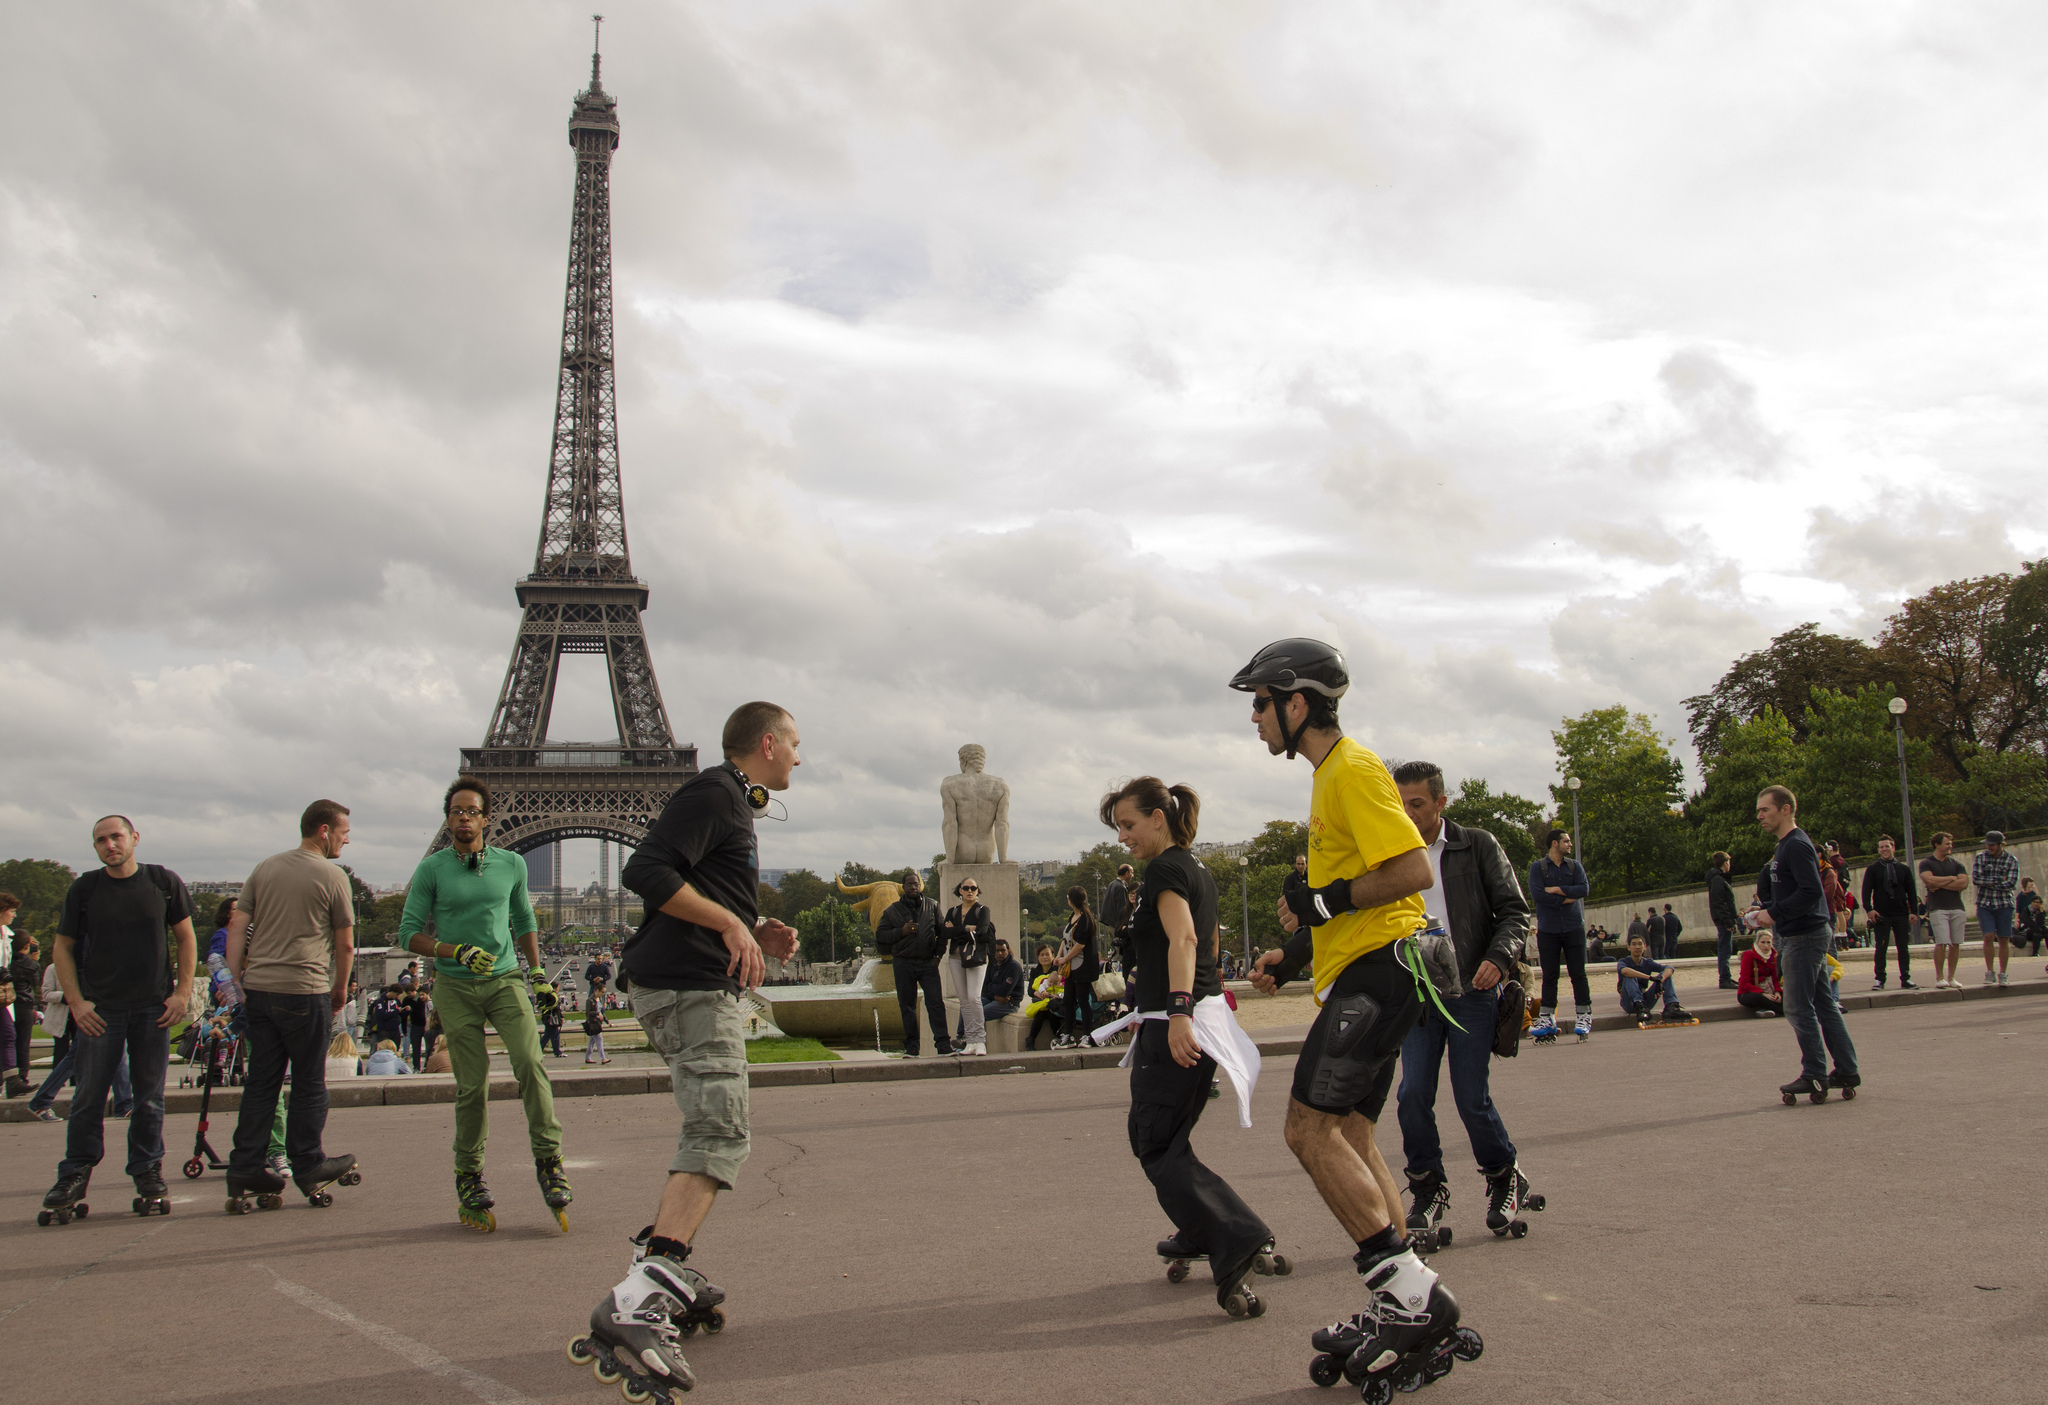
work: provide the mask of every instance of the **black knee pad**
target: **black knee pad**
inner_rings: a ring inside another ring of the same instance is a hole
[[[1381,1003],[1369,994],[1361,993],[1332,998],[1324,1008],[1324,1033],[1316,1048],[1304,1049],[1301,1057],[1314,1059],[1307,1082],[1308,1105],[1319,1108],[1347,1110],[1364,1100],[1373,1090],[1376,1076],[1406,1033],[1405,1027],[1395,1034],[1389,1047],[1388,1033],[1393,1023]]]

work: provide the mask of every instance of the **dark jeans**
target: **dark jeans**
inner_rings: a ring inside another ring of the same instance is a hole
[[[1034,1016],[1026,1040],[1026,1050],[1035,1049],[1036,1040],[1041,1030],[1048,1024],[1052,1024],[1055,1038],[1064,1032],[1065,1027],[1057,1002],[1050,1002]]]
[[[1204,1053],[1192,1068],[1182,1068],[1169,1054],[1166,1020],[1140,1021],[1133,1042],[1128,1138],[1162,1207],[1183,1241],[1210,1254],[1212,1277],[1220,1282],[1227,1270],[1274,1238],[1267,1226],[1220,1176],[1203,1164],[1192,1151],[1191,1134],[1207,1103],[1217,1065]]]
[[[1736,927],[1733,923],[1717,923],[1717,946],[1718,978],[1723,989],[1737,982],[1731,966],[1734,956],[1733,951]]]
[[[903,1028],[905,1054],[916,1055],[920,1052],[920,1039],[916,1011],[916,995],[920,987],[924,990],[926,1011],[934,1037],[936,1054],[951,1054],[941,978],[937,961],[897,957],[894,961],[894,972]]]
[[[329,1102],[325,1079],[325,1059],[330,1036],[331,1004],[328,994],[290,994],[247,989],[245,1043],[250,1056],[229,1163],[229,1174],[246,1177],[255,1174],[267,1161],[269,1143],[287,1066],[291,1074],[291,1092],[285,1132],[286,1156],[294,1171],[315,1167],[324,1158],[322,1143]]]
[[[1618,984],[1622,1008],[1629,1013],[1647,1012],[1651,1005],[1660,995],[1666,1010],[1678,1005],[1675,989],[1667,977],[1654,977],[1645,981],[1629,977],[1620,977]]]
[[[1483,992],[1469,991],[1445,1004],[1463,1030],[1454,1029],[1432,1011],[1418,1021],[1403,1040],[1397,1110],[1403,1137],[1406,1171],[1412,1178],[1443,1169],[1443,1153],[1435,1115],[1441,1063],[1448,1049],[1452,1093],[1479,1170],[1496,1173],[1516,1160],[1516,1151],[1490,1095],[1490,1070],[1499,1000],[1499,987]]]
[[[1657,959],[1668,960],[1673,960],[1677,958],[1679,941],[1681,933],[1667,933],[1664,939],[1662,956]]]
[[[412,1065],[417,1071],[424,1058],[425,1028],[423,1022],[417,1022],[407,1027],[407,1041],[410,1047]],[[559,1026],[554,1035],[559,1054]],[[401,1051],[407,1046],[401,1044]]]
[[[75,1067],[71,1037],[68,1033],[56,1040],[52,1071],[30,1099],[29,1107],[33,1110],[50,1107],[60,1091],[74,1079]],[[129,1074],[127,1057],[124,1052],[116,1068],[111,1085],[114,1112],[117,1117],[125,1117],[131,1112],[134,1100]]]
[[[36,1020],[36,1007],[34,1001],[17,999],[14,1006],[14,1019],[16,1043],[15,1062],[16,1070],[23,1079],[28,1079],[31,1063],[31,1039]],[[0,1065],[4,1065],[5,1060],[0,1058]]]
[[[1829,947],[1830,933],[1824,931],[1798,936],[1780,935],[1777,942],[1786,1015],[1798,1040],[1803,1075],[1825,1084],[1828,1077],[1827,1055],[1832,1055],[1836,1072],[1849,1077],[1858,1076],[1856,1057],[1840,1007],[1829,980],[1825,956]]]
[[[1092,1028],[1092,1011],[1094,1007],[1094,997],[1089,983],[1076,975],[1070,977],[1065,987],[1063,995],[1067,1033],[1070,1037],[1079,1038]]]
[[[1783,999],[1773,998],[1756,992],[1738,991],[1738,1003],[1743,1007],[1757,1013],[1770,1011],[1782,1016],[1785,1012]]]
[[[1577,1009],[1590,1010],[1592,1004],[1585,966],[1586,939],[1583,927],[1560,932],[1538,931],[1538,944],[1541,973],[1541,1009],[1546,1013],[1556,1008],[1559,967],[1561,960],[1568,969]]]
[[[1019,1013],[1020,1006],[1005,1001],[997,1000],[983,1000],[984,1024]]]
[[[1910,978],[1910,960],[1909,945],[1913,920],[1911,916],[1892,916],[1872,915],[1869,922],[1874,948],[1874,974],[1877,982],[1882,983],[1886,977],[1886,956],[1888,943],[1895,943],[1900,979],[1902,983]]]
[[[97,1037],[75,1030],[72,1056],[77,1088],[68,1118],[66,1155],[60,1163],[59,1177],[90,1171],[103,1159],[106,1099],[125,1054],[135,1097],[128,1125],[128,1155],[126,1173],[132,1177],[160,1166],[164,1153],[162,1135],[165,1084],[169,1051],[168,1031],[156,1024],[163,1012],[162,1003],[154,1003],[134,1012],[97,1007],[96,1012],[106,1027]]]
[[[551,1044],[554,1055],[558,1057],[563,1056],[561,1040],[561,1027],[542,1023],[539,1032],[539,1046],[543,1052],[547,1052]],[[420,1053],[416,1043],[414,1049],[415,1068],[420,1061]]]

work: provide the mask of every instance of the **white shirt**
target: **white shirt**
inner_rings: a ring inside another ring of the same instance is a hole
[[[1440,822],[1436,839],[1426,845],[1433,881],[1433,885],[1421,893],[1427,915],[1433,923],[1449,934],[1450,929],[1445,902],[1441,862],[1444,851],[1447,827]]]

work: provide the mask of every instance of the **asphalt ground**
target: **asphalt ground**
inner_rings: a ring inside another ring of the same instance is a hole
[[[2048,1364],[2048,1302],[2035,1201],[2045,1143],[2036,1091],[2048,1000],[1990,998],[1850,1012],[1867,1084],[1856,1102],[1782,1107],[1775,1088],[1797,1071],[1790,1029],[1775,1019],[1609,1032],[1495,1062],[1494,1088],[1527,1172],[1550,1202],[1525,1240],[1493,1239],[1445,1085],[1456,1244],[1433,1259],[1486,1343],[1485,1356],[1426,1389],[1431,1401],[2039,1401]],[[1334,1402],[1307,1380],[1309,1331],[1361,1304],[1346,1242],[1280,1141],[1291,1058],[1268,1059],[1249,1133],[1235,1128],[1228,1098],[1210,1104],[1196,1147],[1274,1226],[1295,1273],[1256,1281],[1270,1311],[1235,1322],[1217,1310],[1205,1276],[1170,1286],[1151,1247],[1168,1228],[1127,1149],[1124,1077],[1112,1069],[756,1090],[753,1161],[705,1227],[694,1262],[729,1292],[729,1329],[685,1344],[701,1382],[693,1401],[1060,1402],[1101,1399]],[[491,1105],[499,1232],[466,1232],[454,1222],[447,1105],[338,1108],[327,1145],[359,1155],[366,1180],[327,1208],[223,1215],[220,1175],[175,1184],[172,1216],[134,1218],[118,1152],[102,1167],[88,1221],[39,1229],[33,1216],[61,1146],[62,1125],[0,1126],[0,1329],[11,1344],[8,1398],[242,1402],[599,1401],[618,1397],[561,1352],[630,1257],[624,1237],[647,1221],[672,1145],[676,1112],[666,1095],[563,1098],[567,1154],[578,1196],[565,1237],[540,1204],[513,1102]],[[195,1118],[181,1113],[166,1125],[173,1159],[189,1146]],[[1390,1110],[1381,1142],[1398,1168],[1400,1140]]]

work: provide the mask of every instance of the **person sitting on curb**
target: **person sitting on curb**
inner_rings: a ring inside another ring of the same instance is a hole
[[[1737,997],[1739,1004],[1759,1016],[1784,1016],[1783,994],[1772,934],[1767,928],[1755,933],[1751,950],[1744,952],[1741,958]]]
[[[1030,1016],[1032,1021],[1025,1043],[1026,1051],[1033,1050],[1040,1030],[1047,1023],[1052,1024],[1056,1040],[1064,1031],[1064,1023],[1060,1014],[1060,1000],[1064,975],[1054,961],[1052,949],[1049,944],[1041,943],[1036,952],[1037,966],[1030,984],[1031,1002],[1024,1007],[1024,1013]]]
[[[379,1042],[363,1068],[363,1076],[389,1076],[410,1074],[412,1070],[398,1055],[395,1043],[388,1039]]]
[[[1647,955],[1647,938],[1631,936],[1628,946],[1628,956],[1617,962],[1618,988],[1623,1009],[1641,1021],[1650,1021],[1657,1018],[1655,1010],[1658,997],[1662,999],[1664,1021],[1690,1020],[1690,1014],[1678,1001],[1675,990],[1675,971]]]
[[[992,1022],[1020,1012],[1026,983],[1022,967],[1012,954],[1008,942],[999,937],[994,943],[982,992],[985,1022]]]

